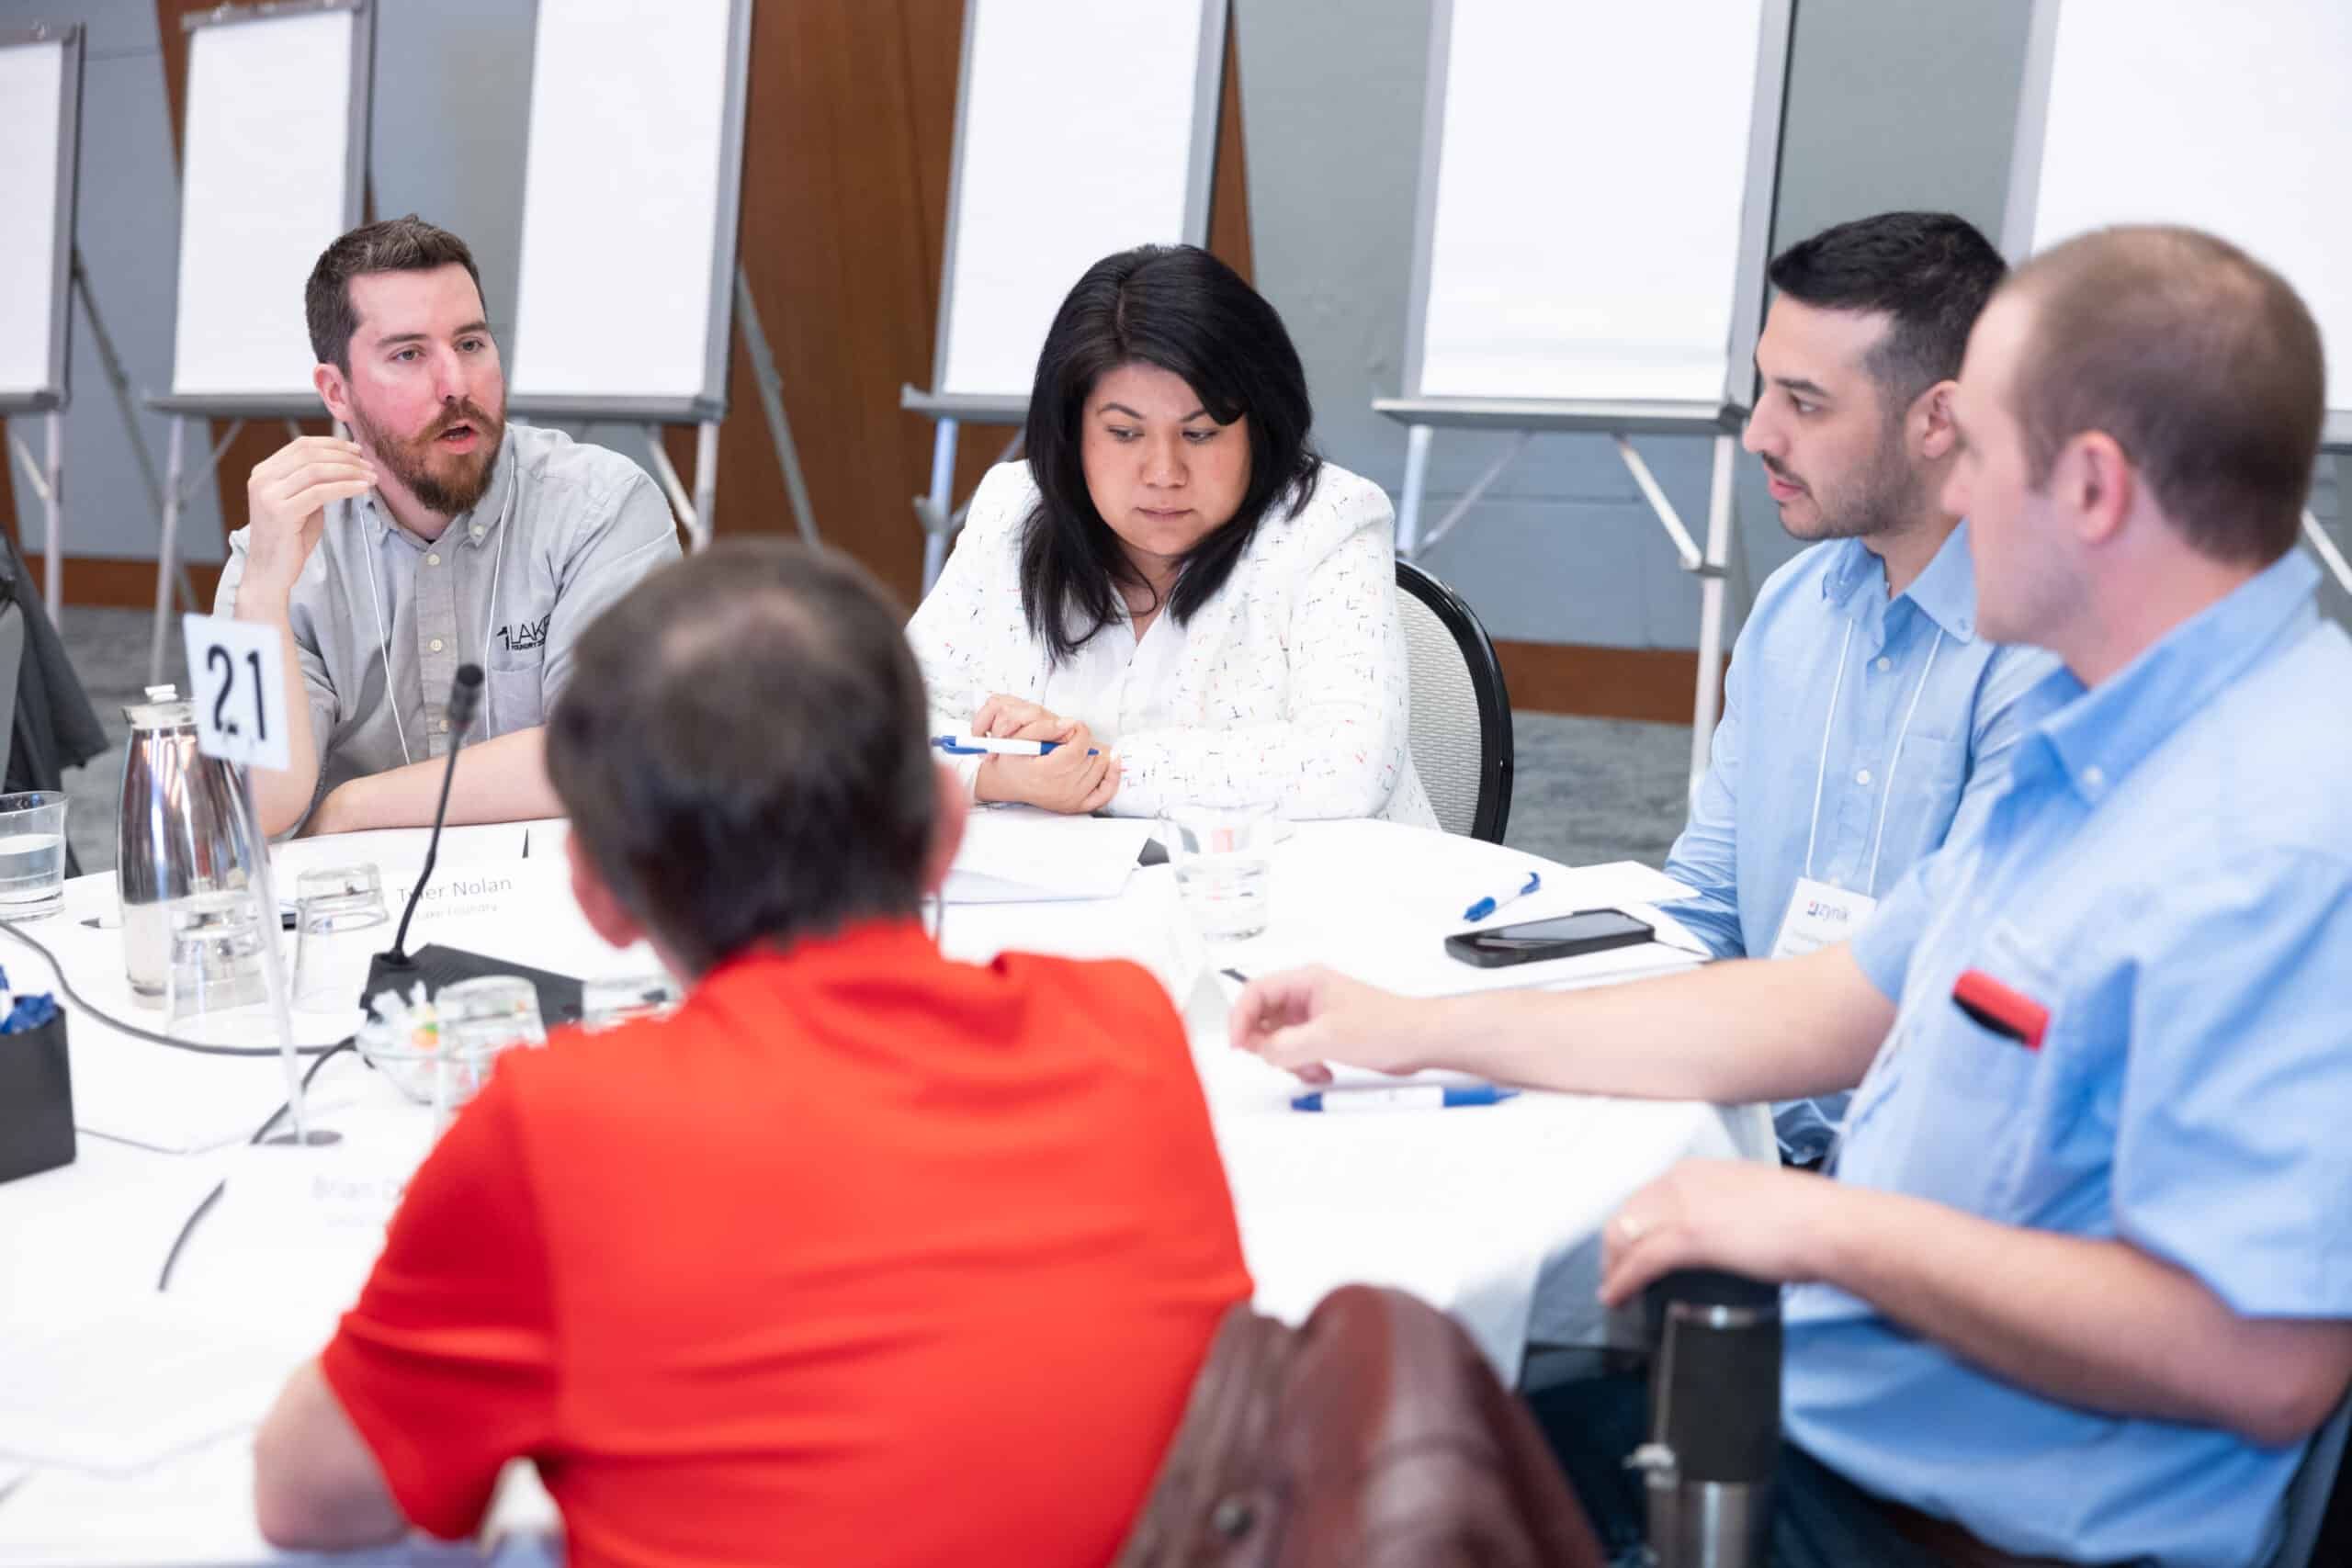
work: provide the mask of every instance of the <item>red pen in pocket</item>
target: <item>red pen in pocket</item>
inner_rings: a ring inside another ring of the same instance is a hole
[[[2050,1015],[2045,1007],[1982,971],[1971,968],[1961,975],[1953,988],[1952,1000],[1979,1025],[2036,1052],[2041,1047]]]

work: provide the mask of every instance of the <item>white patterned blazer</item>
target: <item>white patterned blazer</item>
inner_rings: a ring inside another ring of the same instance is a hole
[[[1326,462],[1310,502],[1294,517],[1272,505],[1224,585],[1181,627],[1170,692],[1153,694],[1153,705],[1180,722],[1119,734],[1113,747],[1124,769],[1109,810],[1118,816],[1157,816],[1175,803],[1269,801],[1288,819],[1374,818],[1434,827],[1437,819],[1408,755],[1408,657],[1396,606],[1392,504],[1376,484]],[[982,479],[956,548],[907,628],[928,689],[933,733],[961,732],[989,693],[1042,703],[1050,669],[1046,648],[1031,635],[1023,613],[1019,565],[1026,521],[1039,495],[1025,462],[999,465]]]

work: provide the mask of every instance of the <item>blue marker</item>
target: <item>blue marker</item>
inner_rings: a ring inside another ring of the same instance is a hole
[[[1541,885],[1540,873],[1531,872],[1524,885],[1514,889],[1483,897],[1467,908],[1461,918],[1465,921],[1476,921],[1487,919],[1504,906],[1538,890]]]
[[[1489,1085],[1455,1086],[1409,1085],[1396,1087],[1345,1088],[1302,1094],[1290,1099],[1291,1109],[1301,1111],[1320,1112],[1454,1108],[1496,1105],[1516,1097],[1521,1091]]]
[[[1025,756],[1044,756],[1060,748],[1064,742],[978,737],[967,735],[941,735],[932,739],[933,747],[950,754],[966,755],[996,754]],[[1099,748],[1089,748],[1088,755],[1099,755]]]

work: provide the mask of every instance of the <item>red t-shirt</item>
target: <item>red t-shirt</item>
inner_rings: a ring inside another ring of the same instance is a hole
[[[573,1564],[1098,1564],[1114,1555],[1147,1491],[1221,1314],[1250,1292],[1228,1192],[1181,1023],[1159,984],[1133,964],[1007,954],[985,968],[944,962],[916,925],[876,924],[722,965],[672,1018],[511,1055],[415,1175],[370,1280],[322,1359],[324,1373],[412,1522],[450,1539],[476,1529],[503,1461],[531,1456],[564,1515]]]

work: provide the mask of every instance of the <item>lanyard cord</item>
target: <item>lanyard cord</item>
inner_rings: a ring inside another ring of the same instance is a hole
[[[1939,626],[1898,735],[1883,785],[1869,863],[1861,892],[1873,894],[1888,804],[1892,796],[1907,736],[1945,635]],[[1824,728],[1804,865],[1805,877],[1812,878],[1817,840],[1818,817],[1825,786],[1827,758],[1834,734],[1834,726],[1854,628],[1849,619],[1843,637]]]
[[[363,522],[360,539],[367,553],[368,579],[379,640],[379,651],[385,674],[387,701],[391,709],[405,763],[413,763],[413,760],[401,718],[399,695],[392,690],[388,626],[384,621],[376,577],[375,543],[368,538]],[[514,490],[519,484],[519,474],[511,479],[509,491],[502,506],[491,592],[484,620],[482,644],[486,660],[492,621],[497,612],[499,583],[503,573],[503,546]],[[485,682],[484,691],[483,734],[495,734],[495,713],[492,684]]]
[[[1923,672],[1903,722],[1889,766],[1873,837],[1871,853],[1862,891],[1874,897],[1878,866],[1888,806],[1893,795],[1908,732],[1930,675],[1935,659],[1945,637],[1939,626],[1923,667]]]
[[[1816,840],[1819,810],[1826,779],[1826,761],[1845,671],[1853,634],[1853,623],[1849,619],[1846,625],[1825,724],[1804,863],[1804,874],[1808,880],[1812,877]]]

